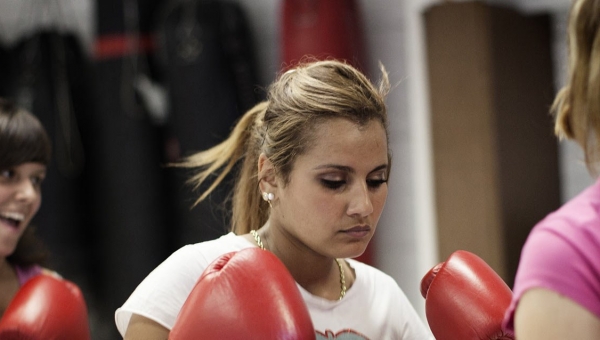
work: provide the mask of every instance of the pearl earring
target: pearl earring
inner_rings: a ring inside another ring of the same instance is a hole
[[[262,195],[263,200],[267,201],[270,207],[272,207],[272,201],[274,198],[274,194],[272,193],[263,192]]]

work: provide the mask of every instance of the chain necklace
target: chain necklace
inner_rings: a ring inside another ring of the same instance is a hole
[[[341,287],[340,296],[338,300],[342,300],[344,297],[346,293],[347,287],[346,289],[345,276],[344,271],[342,265],[341,260],[336,258],[335,261],[336,262],[339,269],[340,275],[340,281]],[[261,249],[266,250],[258,233],[256,230],[251,230],[250,232],[253,236],[257,244]]]

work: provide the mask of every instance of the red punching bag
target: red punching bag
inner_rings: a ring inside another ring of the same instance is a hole
[[[362,25],[358,3],[354,0],[284,0],[282,14],[282,61],[285,67],[289,68],[301,61],[306,55],[318,59],[334,58],[346,61],[359,69],[365,67],[365,58]]]
[[[356,0],[284,0],[282,14],[282,28],[281,32],[282,60],[285,69],[290,68],[307,57],[314,58],[321,60],[331,58],[346,61],[355,67],[363,71],[366,66],[366,55],[362,23],[358,4]],[[374,265],[373,240],[365,252],[356,259],[367,264]]]

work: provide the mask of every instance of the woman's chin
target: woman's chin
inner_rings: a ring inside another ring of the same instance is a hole
[[[354,259],[358,258],[364,254],[366,250],[367,247],[365,246],[361,246],[353,249],[350,249],[342,255],[345,255],[338,258],[350,258]]]
[[[3,259],[8,257],[13,254],[16,249],[18,238],[14,240],[10,240],[4,239],[5,240],[0,239],[0,259]]]
[[[11,250],[7,250],[1,247],[0,248],[0,259],[5,259],[14,253],[14,248]]]

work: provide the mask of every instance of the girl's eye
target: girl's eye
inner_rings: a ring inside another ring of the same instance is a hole
[[[8,179],[13,177],[14,175],[14,171],[9,169],[5,169],[7,170],[1,170],[0,173],[0,177]]]
[[[32,177],[32,183],[37,186],[39,186],[41,185],[45,178],[45,176],[36,176]]]
[[[377,188],[381,186],[382,184],[387,183],[387,179],[378,179],[376,180],[367,180],[367,185],[372,188]]]
[[[332,189],[338,189],[342,187],[342,186],[346,184],[346,182],[342,180],[331,180],[321,179],[321,183],[327,188]]]

